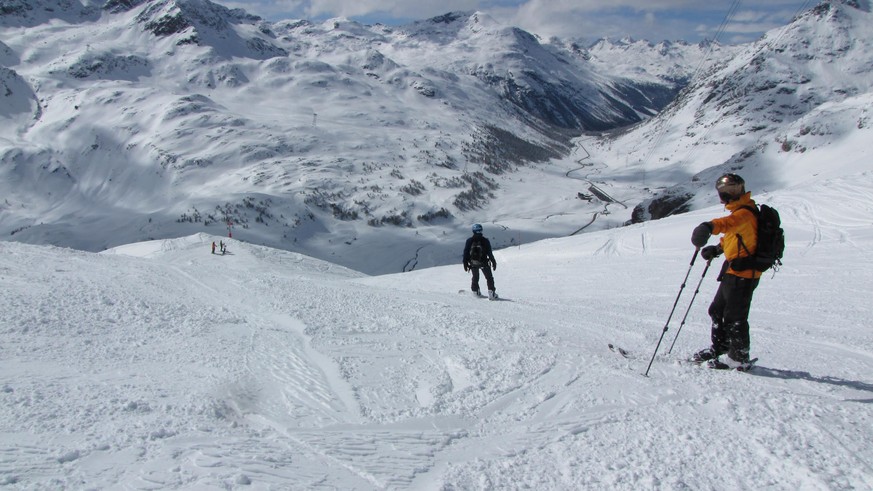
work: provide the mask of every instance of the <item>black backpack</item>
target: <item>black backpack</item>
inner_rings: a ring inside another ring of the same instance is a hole
[[[476,267],[481,267],[485,265],[485,256],[484,249],[482,245],[480,240],[474,239],[471,245],[469,256],[469,262],[471,266]]]
[[[745,250],[748,256],[731,261],[731,268],[737,271],[753,269],[757,271],[762,272],[772,268],[776,271],[782,264],[782,260],[785,245],[784,232],[781,226],[781,220],[777,210],[763,203],[759,210],[751,206],[743,206],[756,215],[758,224],[757,229],[758,238],[756,251],[752,255],[741,239],[743,238],[738,235],[739,246]]]

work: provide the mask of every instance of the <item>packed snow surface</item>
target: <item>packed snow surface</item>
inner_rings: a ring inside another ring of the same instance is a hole
[[[497,250],[499,302],[474,298],[461,264],[387,276],[368,276],[306,256],[208,235],[133,244],[97,253],[0,241],[0,484],[15,489],[873,489],[873,339],[869,298],[873,275],[873,172],[862,170],[782,192],[752,196],[780,210],[788,239],[785,264],[775,276],[767,272],[756,292],[751,315],[752,355],[761,358],[751,373],[711,370],[682,362],[692,352],[709,345],[706,308],[716,288],[720,258],[707,270],[688,241],[694,225],[725,213],[719,205],[653,222]],[[211,242],[227,241],[227,254],[210,254]],[[664,340],[647,377],[643,375],[662,333]],[[607,349],[609,342],[630,351],[629,359]],[[676,312],[663,332],[677,296]]]

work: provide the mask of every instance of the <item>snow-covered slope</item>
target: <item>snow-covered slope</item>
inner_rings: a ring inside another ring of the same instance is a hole
[[[227,255],[210,255],[210,243],[223,237],[200,235],[128,245],[99,254],[10,242],[0,242],[0,483],[12,489],[617,489],[868,489],[873,487],[873,378],[873,337],[869,328],[869,286],[873,280],[873,227],[871,223],[873,172],[860,164],[842,177],[824,176],[801,193],[787,191],[755,196],[781,210],[788,241],[784,268],[762,280],[752,307],[752,354],[761,360],[752,373],[711,371],[679,361],[709,343],[706,307],[715,290],[716,263],[707,275],[699,258],[690,270],[690,231],[698,222],[723,213],[719,205],[653,222],[499,250],[496,284],[503,301],[491,302],[468,295],[469,276],[457,265],[371,278],[306,256],[230,240]],[[686,272],[691,275],[648,377],[643,376]],[[606,349],[609,342],[631,351],[629,360]],[[688,308],[698,281],[701,291]]]

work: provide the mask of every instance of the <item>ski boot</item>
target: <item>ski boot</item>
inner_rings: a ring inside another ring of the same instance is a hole
[[[693,354],[689,361],[696,363],[701,363],[713,360],[717,361],[719,354],[711,347],[697,352]]]

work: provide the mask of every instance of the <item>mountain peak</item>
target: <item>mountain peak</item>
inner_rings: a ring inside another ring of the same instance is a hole
[[[827,1],[823,1],[812,8],[804,12],[794,19],[794,22],[804,18],[813,17],[820,19],[832,19],[839,18],[843,12],[848,13],[852,11],[859,11],[869,13],[871,12],[871,0],[831,0]]]
[[[215,31],[227,30],[230,24],[253,23],[261,20],[262,18],[248,14],[244,10],[238,9],[232,10],[208,0],[159,0],[149,2],[147,7],[140,13],[138,20],[146,25],[146,29],[159,36],[178,34],[190,27],[211,29]],[[131,8],[139,5],[138,0],[121,0],[121,4],[129,5]]]
[[[406,31],[418,35],[425,35],[444,42],[450,42],[460,37],[464,37],[464,33],[477,33],[487,30],[495,29],[503,27],[487,14],[476,11],[454,11],[422,21],[417,21],[406,27]]]
[[[114,14],[129,11],[145,3],[150,0],[107,0],[103,7],[104,10]]]
[[[148,3],[137,16],[137,21],[147,31],[158,37],[176,37],[176,45],[192,44],[211,47],[218,55],[230,57],[236,56],[257,59],[265,59],[288,54],[285,50],[272,44],[269,33],[257,28],[262,18],[249,14],[241,9],[229,9],[208,0],[157,0]],[[123,4],[133,7],[138,5],[136,0],[122,0]]]
[[[462,19],[466,20],[473,12],[465,12],[457,11],[448,13],[428,19],[425,22],[433,24],[451,24],[458,21]]]

